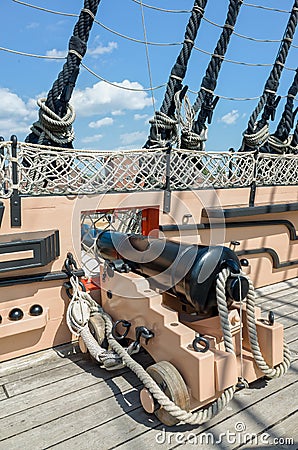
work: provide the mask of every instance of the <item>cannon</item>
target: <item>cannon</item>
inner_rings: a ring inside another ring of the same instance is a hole
[[[186,243],[148,236],[128,234],[107,230],[95,230],[91,238],[96,234],[95,250],[101,261],[99,282],[101,307],[111,318],[111,336],[122,344],[126,343],[132,348],[144,348],[156,363],[147,368],[148,373],[168,397],[184,411],[191,411],[207,406],[212,409],[214,405],[220,406],[230,399],[235,386],[245,385],[244,380],[250,383],[264,375],[255,360],[249,337],[251,324],[247,320],[247,299],[250,298],[250,315],[254,300],[249,296],[251,287],[248,280],[241,270],[241,263],[233,250],[224,246],[191,245]],[[271,369],[283,363],[283,327],[275,321],[262,318],[260,307],[254,307],[255,325],[260,351]],[[153,413],[166,425],[177,424],[177,419],[156,401],[144,383],[140,396],[141,404],[148,413]],[[96,314],[92,319],[91,333],[98,339],[102,326],[96,324]]]
[[[243,300],[247,296],[249,285],[247,279],[241,275],[241,265],[234,251],[224,246],[191,245],[140,235],[130,235],[113,231],[103,231],[98,235],[96,243],[97,249],[101,257],[108,261],[110,269],[122,270],[130,270],[149,279],[150,285],[154,288],[171,293],[182,302],[191,305],[200,317],[209,317],[217,314],[216,292],[216,278],[223,268],[228,267],[231,274],[226,281],[226,293],[230,302]]]

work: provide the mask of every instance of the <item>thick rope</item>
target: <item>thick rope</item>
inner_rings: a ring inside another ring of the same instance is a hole
[[[66,61],[61,71],[49,92],[45,102],[45,106],[63,120],[69,113],[69,101],[79,73],[79,68],[81,61],[87,50],[87,43],[90,31],[93,24],[100,0],[84,0],[84,7],[81,11],[79,19],[74,28],[73,34],[70,39],[69,44],[69,49]],[[47,111],[46,120],[44,117],[45,108],[43,107],[40,113],[40,120],[42,127],[39,126],[39,123],[33,125],[33,132],[26,139],[27,142],[36,142],[36,135],[38,138],[38,143],[43,144],[48,144],[48,136],[52,140],[53,136],[58,140],[54,140],[54,143],[58,143],[62,146],[71,147],[71,142],[74,138],[73,132],[69,132],[67,138],[63,137],[59,140],[55,133],[51,134],[51,129],[45,133],[43,127],[47,127],[49,114]],[[38,130],[38,127],[42,129],[41,134]],[[37,128],[37,134],[35,134],[36,128]],[[53,120],[57,120],[55,116]]]
[[[216,89],[219,73],[232,35],[243,0],[230,0],[226,21],[223,27],[221,34],[211,58],[202,81],[201,86],[194,104],[193,106],[195,113],[199,112],[197,119],[193,126],[192,132],[201,135],[202,132],[206,127],[205,123],[210,124],[212,119],[213,111],[218,101],[219,97],[214,98],[214,90]]]
[[[230,323],[228,315],[228,309],[226,295],[226,282],[230,274],[230,269],[224,268],[219,274],[217,279],[216,286],[216,295],[218,311],[220,320],[221,328],[223,332],[224,343],[225,345],[225,350],[229,353],[235,354],[232,335],[230,328]]]
[[[108,370],[115,370],[124,367],[124,365],[121,358],[113,351],[102,348],[93,336],[90,331],[88,324],[89,317],[99,313],[102,317],[101,310],[97,304],[88,293],[84,292],[80,289],[78,277],[73,276],[69,279],[73,290],[72,298],[68,307],[66,315],[66,320],[69,330],[76,336],[80,336],[83,340],[91,356]],[[82,318],[84,318],[83,309],[85,304],[89,311],[86,322],[82,322]],[[74,310],[75,304],[81,309],[82,313],[80,317],[76,317]]]
[[[219,398],[206,407],[194,413],[186,411],[182,409],[169,399],[156,383],[141,365],[131,358],[126,349],[119,344],[112,335],[112,331],[113,323],[111,317],[99,306],[94,301],[89,294],[79,290],[77,283],[72,283],[74,289],[73,300],[78,294],[80,299],[88,301],[92,307],[96,309],[101,315],[104,320],[107,339],[110,347],[122,360],[123,364],[133,371],[159,404],[170,414],[180,422],[194,425],[203,423],[210,420],[221,411],[230,401],[233,398],[235,387],[231,386],[223,392]],[[217,282],[217,297],[219,313],[223,327],[224,340],[226,351],[234,354],[232,339],[227,317],[222,317],[228,313],[225,292],[225,283],[230,273],[228,269],[224,269],[220,275]],[[79,333],[89,347],[94,357],[102,360],[102,351],[90,333],[82,326]]]
[[[168,143],[173,144],[177,142],[179,136],[177,127],[178,123],[176,119],[168,117],[166,114],[156,110],[154,118],[149,120],[150,125],[151,123],[150,134],[149,139],[146,145],[146,148],[162,148],[167,147]]]
[[[297,24],[298,12],[298,0],[295,0],[281,45],[280,46],[274,65],[272,69],[265,85],[263,93],[259,100],[258,104],[249,119],[246,134],[253,134],[255,130],[257,123],[257,119],[259,115],[263,109],[265,105],[272,106],[273,100],[277,91],[279,84],[280,79],[288,53],[290,48]]]
[[[186,28],[184,39],[183,46],[171,71],[171,72],[166,89],[165,96],[160,111],[163,113],[171,116],[174,111],[169,111],[173,105],[174,97],[177,91],[181,90],[182,86],[182,82],[186,73],[188,63],[200,25],[207,2],[207,0],[195,0],[191,15]]]
[[[289,90],[287,95],[287,99],[281,119],[273,136],[279,140],[279,141],[284,142],[288,140],[290,132],[294,124],[295,114],[297,113],[297,109],[295,112],[293,111],[294,105],[294,99],[298,92],[298,70],[297,68],[293,82]]]
[[[190,150],[194,150],[205,151],[205,143],[207,139],[208,128],[207,127],[202,131],[200,135],[192,131],[193,122],[195,117],[195,112],[191,104],[187,94],[186,94],[181,102],[180,92],[178,91],[175,95],[174,99],[175,103],[175,114],[177,121],[178,132],[176,144],[177,148],[182,148]],[[184,116],[182,113],[182,109],[184,106]]]
[[[70,143],[74,140],[74,132],[72,126],[75,119],[75,113],[73,107],[68,103],[66,114],[61,117],[56,114],[49,108],[45,105],[46,99],[42,98],[37,101],[38,106],[40,107],[39,112],[39,120],[32,125],[31,129],[34,134],[38,137],[38,144],[43,144],[46,140],[50,140],[58,145]]]
[[[283,357],[283,361],[274,368],[269,367],[264,359],[260,349],[257,334],[255,312],[255,292],[251,280],[249,280],[249,291],[247,296],[246,307],[247,326],[248,330],[250,344],[252,353],[254,357],[255,361],[259,368],[267,377],[272,378],[277,378],[285,374],[288,369],[290,365],[290,352],[287,345],[284,343]]]
[[[243,133],[243,138],[242,149],[240,150],[247,151],[247,148],[252,149],[259,148],[266,143],[269,137],[269,125],[267,124],[262,127],[262,128],[255,132],[250,134],[246,132]]]
[[[182,82],[185,76],[189,59],[191,54],[204,11],[204,9],[207,3],[207,0],[195,0],[191,15],[187,25],[182,48],[173,67],[168,81],[164,98],[160,111],[156,111],[154,117],[150,122],[150,135],[146,146],[147,148],[162,147],[166,146],[169,143],[173,143],[177,141],[177,134],[175,114],[175,103],[174,98],[176,93],[182,89]]]
[[[279,139],[274,135],[270,135],[268,139],[268,144],[272,153],[280,154],[287,153],[292,153],[291,150],[292,135],[289,135],[285,140],[281,140]]]
[[[193,425],[205,423],[210,420],[226,407],[225,406],[232,400],[235,390],[235,386],[231,386],[224,391],[219,398],[206,407],[194,413],[183,410],[168,398],[165,394],[142,366],[132,359],[118,342],[112,337],[112,323],[110,317],[105,313],[102,314],[106,324],[106,332],[108,341],[112,349],[122,358],[125,365],[133,371],[159,404],[173,417],[182,422]],[[234,354],[234,350],[228,317],[223,317],[228,313],[225,291],[225,283],[230,273],[228,269],[224,269],[217,280],[217,288],[216,288],[219,313],[223,330],[224,343],[227,352]]]

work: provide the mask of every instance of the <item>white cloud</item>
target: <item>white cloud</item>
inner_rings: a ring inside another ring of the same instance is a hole
[[[113,124],[114,122],[114,120],[113,119],[109,117],[104,117],[106,118],[98,119],[100,120],[90,122],[89,125],[90,128],[99,128],[103,126],[109,126]]]
[[[16,94],[5,88],[0,88],[0,96],[1,100],[0,105],[0,133],[5,139],[9,138],[11,134],[24,133],[29,132],[29,129],[32,124],[37,118],[37,108],[36,103],[32,98],[26,103]]]
[[[40,24],[36,22],[32,22],[28,24],[28,26],[27,24],[25,28],[28,29],[33,29],[38,28]]]
[[[136,131],[136,132],[129,133],[125,133],[121,135],[120,136],[121,143],[124,145],[128,145],[134,143],[140,143],[142,146],[147,138],[147,133],[143,132]]]
[[[110,53],[115,49],[117,48],[117,43],[115,42],[109,42],[107,46],[100,44],[96,47],[88,50],[87,53],[89,55],[96,58],[97,56],[105,54]]]
[[[81,142],[86,144],[93,143],[91,144],[96,144],[96,141],[101,139],[104,136],[101,134],[96,134],[92,136],[88,136],[84,138],[80,139]]]
[[[232,110],[232,111],[226,114],[219,119],[219,121],[224,123],[228,125],[232,125],[236,123],[237,119],[239,118],[239,114],[238,110]]]
[[[58,58],[66,58],[67,54],[67,51],[65,50],[58,50],[54,48],[54,49],[46,51],[46,56],[48,56]]]
[[[97,47],[88,49],[87,54],[91,56],[96,58],[100,55],[110,53],[115,49],[117,48],[117,43],[115,42],[109,42],[107,46],[104,46],[100,43]],[[55,48],[46,51],[46,56],[48,56],[58,58],[66,58],[68,51],[66,50],[59,50]]]
[[[115,82],[115,86],[106,83],[102,81],[98,82],[91,87],[88,87],[83,90],[75,90],[73,94],[72,103],[77,111],[77,115],[88,117],[95,115],[105,114],[109,114],[118,110],[140,110],[147,106],[151,105],[151,100],[146,92],[140,91],[133,91],[121,89],[123,87],[133,89],[142,89],[142,85],[137,82],[132,82],[128,80],[125,80],[119,83]]]
[[[112,111],[111,114],[113,116],[119,116],[124,115],[124,112],[121,110],[114,110],[116,111]]]

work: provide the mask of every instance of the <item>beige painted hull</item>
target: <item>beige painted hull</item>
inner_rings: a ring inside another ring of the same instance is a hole
[[[83,211],[109,210],[124,208],[160,208],[160,225],[188,225],[206,223],[211,223],[211,229],[164,231],[168,238],[193,243],[229,245],[230,241],[235,240],[241,242],[236,251],[270,248],[274,250],[283,264],[281,268],[274,268],[272,258],[267,252],[245,255],[249,262],[248,272],[256,287],[268,285],[298,276],[298,265],[291,265],[298,257],[298,246],[296,241],[290,239],[289,231],[282,223],[268,226],[251,226],[212,228],[212,223],[220,219],[201,218],[203,209],[248,206],[249,188],[228,189],[172,192],[171,211],[168,215],[162,212],[163,192],[110,193],[101,195],[83,196],[68,196],[22,197],[22,226],[17,229],[10,226],[9,199],[3,199],[5,209],[1,229],[1,235],[47,230],[59,230],[60,240],[60,256],[53,262],[43,267],[32,269],[24,269],[1,274],[0,280],[10,277],[62,270],[67,253],[72,252],[79,265],[81,264],[80,233],[80,219]],[[72,337],[65,322],[65,314],[69,300],[63,287],[63,280],[1,287],[0,312],[2,319],[0,326],[0,361],[16,357],[71,341]],[[298,202],[298,193],[296,187],[286,186],[278,187],[261,187],[257,189],[256,205],[271,205]],[[298,211],[287,212],[234,218],[233,221],[289,220],[297,231],[298,225]],[[21,307],[25,315],[21,321],[13,322],[8,319],[9,310],[16,307]],[[33,317],[27,315],[31,305],[37,303],[43,307],[43,316]]]

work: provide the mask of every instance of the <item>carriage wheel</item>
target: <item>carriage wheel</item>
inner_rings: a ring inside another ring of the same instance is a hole
[[[190,408],[190,400],[188,391],[185,382],[177,369],[172,364],[167,361],[161,361],[147,368],[148,373],[171,400],[182,409],[188,411]],[[170,426],[177,424],[179,421],[171,416],[164,408],[159,405],[156,406],[154,399],[149,391],[144,387],[140,393],[140,397],[142,405],[146,411],[152,413],[154,412],[157,418],[165,425]]]
[[[100,346],[103,342],[105,338],[105,324],[104,320],[100,314],[96,313],[94,315],[90,316],[88,323],[89,328],[91,333]],[[86,346],[82,338],[80,336],[79,339],[79,345],[80,349],[83,353],[87,353],[88,351]],[[91,355],[91,359],[94,359]]]

